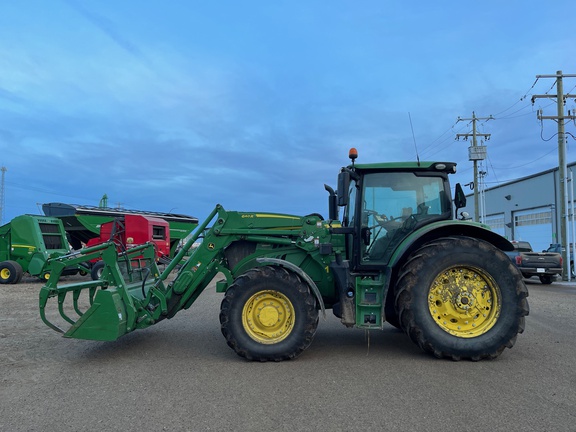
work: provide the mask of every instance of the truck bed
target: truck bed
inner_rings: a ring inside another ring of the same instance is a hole
[[[550,284],[556,275],[562,275],[562,259],[561,254],[552,252],[534,252],[530,244],[524,241],[512,241],[515,249],[513,252],[506,252],[512,261],[522,273],[523,277],[528,278],[535,276],[539,277],[542,283]]]

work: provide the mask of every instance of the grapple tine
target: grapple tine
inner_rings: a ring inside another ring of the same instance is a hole
[[[94,287],[89,289],[89,300],[91,306],[94,302],[94,298],[96,291],[96,287]]]
[[[66,333],[61,328],[55,325],[48,320],[45,314],[45,309],[47,301],[50,296],[50,290],[45,287],[43,287],[40,292],[39,305],[40,311],[40,315],[42,320],[47,326],[60,333]]]
[[[40,312],[41,318],[44,323],[49,327],[58,332],[63,334],[65,331],[53,324],[46,318],[45,314],[44,309],[41,309]]]
[[[75,321],[69,317],[68,316],[65,312],[63,307],[67,292],[60,292],[58,295],[58,309],[63,319],[64,319],[71,324],[75,324]]]
[[[83,312],[79,309],[78,302],[81,292],[80,290],[77,290],[73,291],[73,303],[74,309],[79,316],[83,316]]]

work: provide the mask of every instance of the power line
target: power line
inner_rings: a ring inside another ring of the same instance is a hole
[[[495,168],[494,168],[491,160],[489,156],[487,154],[487,158],[491,168],[492,168],[492,172],[494,176],[497,183],[497,184],[501,184],[500,183],[497,177]]]
[[[543,122],[541,122],[541,139],[546,142],[550,141],[555,137],[559,135],[558,133],[553,134],[550,138],[546,139],[543,135]],[[556,150],[555,148],[554,150]]]
[[[443,148],[435,152],[431,152],[434,150],[439,146],[443,144],[451,138],[450,136],[449,136],[444,139],[433,146],[429,146],[421,152],[422,157],[426,154],[428,155],[425,157],[429,157],[437,153],[442,150],[444,150],[449,147],[453,144],[453,141],[450,145]],[[460,128],[455,132],[459,132],[465,129],[467,125],[464,125]],[[453,132],[454,124],[448,131],[443,134],[443,135],[452,130]]]
[[[534,111],[516,116],[513,115],[528,108],[533,107],[533,104],[528,103],[524,106],[502,117],[497,117],[508,111],[526,99],[531,91],[539,81],[540,77],[537,77],[533,83],[524,93],[519,99],[507,108],[492,116],[493,119],[503,120],[508,119],[512,119],[531,115]],[[458,122],[458,119],[456,122],[420,151],[420,156],[428,158],[451,146],[449,146],[439,149],[437,148],[447,141],[449,137],[442,139],[446,134],[454,131],[454,128]],[[461,128],[456,131],[458,133],[467,127],[464,124]],[[490,119],[486,119],[482,124],[486,123]],[[552,103],[543,107],[545,108],[553,104]]]
[[[512,112],[505,116],[501,117],[493,116],[496,118],[494,119],[500,120],[519,117],[521,116],[511,117],[515,114],[521,111],[531,107],[531,104],[528,104],[524,106],[513,112]],[[527,114],[523,114],[522,116],[531,114],[533,113],[525,113]]]
[[[534,111],[516,116],[512,116],[515,114],[527,108],[533,107],[533,103],[531,103],[511,113],[506,116],[496,118],[494,119],[501,120],[506,119],[510,119],[522,117],[533,114]],[[546,108],[552,105],[554,105],[553,101],[552,103],[549,104],[544,106],[543,108]]]
[[[548,94],[556,85],[558,81],[558,78],[557,78],[552,85],[545,93],[546,94]],[[544,77],[543,75],[542,77]]]
[[[507,111],[512,108],[517,104],[522,101],[527,97],[529,92],[533,89],[537,82],[538,82],[539,78],[536,78],[536,79],[532,85],[525,93],[521,98],[512,105],[506,109],[494,115],[494,117],[495,117]]]
[[[484,120],[479,124],[483,125],[492,119],[503,120],[513,119],[530,115],[534,113],[534,109],[530,112],[518,115],[514,115],[534,106],[534,104],[528,102],[523,106],[501,117],[500,116],[515,107],[521,102],[525,101],[540,79],[542,77],[538,76],[533,83],[519,99],[507,108]],[[430,157],[449,148],[451,144],[447,146],[441,147],[447,141],[449,137],[443,138],[445,135],[454,130],[457,123],[463,119],[459,119],[451,126],[436,138],[429,143],[420,153],[421,157]],[[490,158],[487,159],[496,177],[496,170],[503,169],[515,169],[529,165],[545,157],[556,150],[556,147],[535,159],[519,166],[502,168],[494,167]],[[473,167],[458,170],[460,174],[465,173],[473,169]],[[467,124],[455,131],[459,133],[466,128]],[[543,109],[550,107],[554,102],[543,106]],[[565,135],[569,135],[576,140],[575,136],[569,133]],[[568,93],[575,89],[575,84]],[[554,84],[547,92],[554,87]],[[500,183],[497,179],[496,183]],[[555,134],[552,138],[557,135]],[[576,120],[574,121],[576,125]],[[542,139],[543,137],[541,132]]]
[[[444,132],[437,138],[430,143],[430,145],[434,144],[437,141],[443,136],[448,133],[453,129],[457,122],[456,122],[449,128]]]
[[[520,168],[529,165],[542,159],[546,156],[556,151],[557,149],[555,146],[553,149],[545,153],[541,156],[531,161],[521,165],[509,167],[493,167],[493,169],[498,169],[507,170]]]

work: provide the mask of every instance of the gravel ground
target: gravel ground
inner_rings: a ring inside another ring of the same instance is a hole
[[[244,361],[228,348],[220,332],[218,316],[221,297],[211,284],[190,309],[151,328],[131,333],[114,342],[97,342],[64,339],[41,322],[38,311],[38,295],[42,282],[26,278],[20,285],[0,286],[0,431],[23,431],[188,430],[289,431],[312,430],[416,431],[475,430],[506,431],[576,431],[576,342],[576,285],[561,283],[545,286],[536,281],[528,282],[531,312],[525,330],[512,350],[507,350],[496,360],[473,363],[437,360],[421,352],[404,334],[389,326],[382,331],[366,332],[343,327],[330,312],[326,320],[321,319],[313,345],[296,360],[279,363],[253,363]]]

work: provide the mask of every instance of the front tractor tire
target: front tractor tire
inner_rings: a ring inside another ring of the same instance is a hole
[[[279,361],[293,359],[303,352],[312,342],[318,323],[318,312],[315,299],[306,283],[295,274],[283,268],[274,266],[265,266],[252,269],[237,278],[227,291],[221,305],[220,319],[222,332],[229,346],[239,355],[249,360],[262,361]]]
[[[496,358],[506,347],[512,348],[519,333],[524,331],[525,317],[529,312],[527,298],[528,292],[520,274],[504,253],[489,243],[481,240],[467,237],[449,237],[430,242],[413,253],[402,269],[396,288],[396,307],[401,327],[420,348],[437,357],[455,360],[466,359],[474,361]]]

